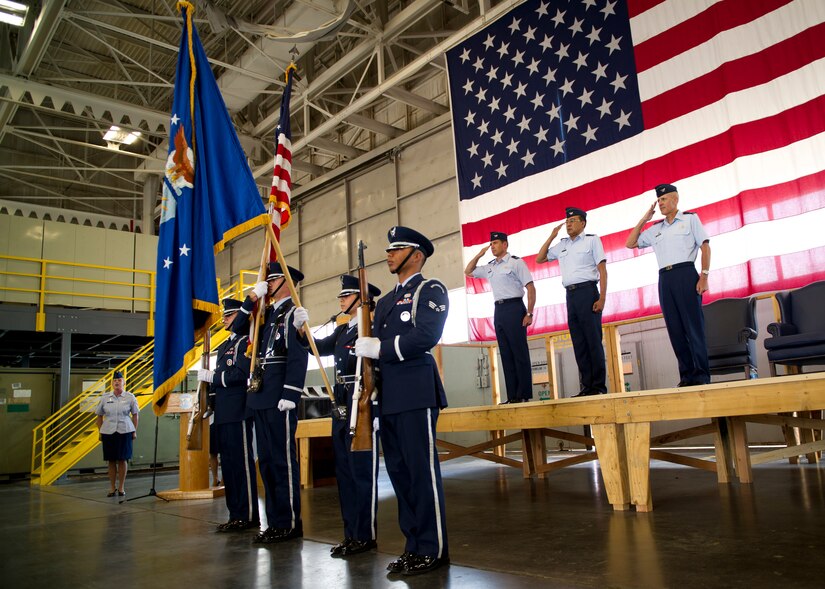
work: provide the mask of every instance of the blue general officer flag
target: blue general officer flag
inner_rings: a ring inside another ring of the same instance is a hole
[[[165,171],[157,260],[157,287],[155,321],[154,385],[154,409],[158,415],[165,410],[166,397],[185,376],[188,369],[196,359],[194,343],[218,317],[219,307],[214,255],[222,249],[228,240],[252,228],[270,221],[192,21],[193,6],[187,2],[179,2],[184,22],[179,54],[170,128],[169,149]]]

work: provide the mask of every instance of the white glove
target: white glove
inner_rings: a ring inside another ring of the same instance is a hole
[[[282,398],[279,402],[277,407],[279,411],[284,412],[295,409],[296,405],[294,402]]]
[[[300,330],[304,324],[308,323],[309,319],[308,311],[302,307],[296,307],[293,316],[293,324],[296,329]]]
[[[379,430],[379,419],[378,417],[374,417],[373,422],[373,430],[374,432],[378,432]]]
[[[259,300],[267,294],[268,290],[268,286],[267,282],[263,281],[257,283],[253,288],[253,292]]]
[[[214,371],[206,369],[200,368],[202,369],[198,369],[198,380],[203,382],[212,383],[214,376]]]
[[[380,348],[380,339],[373,337],[360,337],[356,339],[355,348],[356,356],[377,359],[379,358]]]

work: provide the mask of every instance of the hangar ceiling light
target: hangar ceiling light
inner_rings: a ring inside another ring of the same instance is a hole
[[[8,0],[0,0],[0,22],[9,24],[13,26],[22,27],[25,21],[29,6]]]

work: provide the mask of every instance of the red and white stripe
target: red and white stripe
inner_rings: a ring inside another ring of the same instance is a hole
[[[657,267],[652,250],[626,250],[626,236],[655,198],[652,187],[664,181],[678,185],[681,209],[697,212],[711,237],[712,259],[709,291],[704,301],[800,286],[825,277],[821,261],[825,248],[825,106],[825,2],[802,0],[628,0],[645,131],[625,141],[460,204],[464,256],[467,260],[488,242],[490,230],[509,233],[510,252],[525,258],[536,282],[537,302],[531,334],[566,328],[565,296],[556,263],[535,266],[534,257],[553,227],[564,221],[564,208],[575,205],[588,211],[587,232],[601,236],[608,261],[608,292],[605,322],[658,314]],[[492,299],[487,281],[468,278],[467,287],[471,338],[484,340],[494,339]]]
[[[276,153],[274,159],[274,168],[271,191],[269,200],[272,205],[272,224],[275,235],[280,241],[280,231],[288,226],[291,217],[290,204],[291,192],[292,150],[291,139],[282,131],[278,136]],[[273,262],[276,257],[272,257]]]

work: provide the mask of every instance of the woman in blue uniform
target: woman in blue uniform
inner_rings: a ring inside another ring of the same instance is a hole
[[[125,496],[125,478],[128,467],[127,461],[132,457],[133,440],[136,438],[139,410],[136,398],[132,393],[125,391],[123,373],[117,370],[113,375],[112,385],[113,391],[104,393],[95,410],[97,416],[96,423],[100,433],[104,457],[108,464],[108,475],[110,483],[110,491],[107,497]]]

